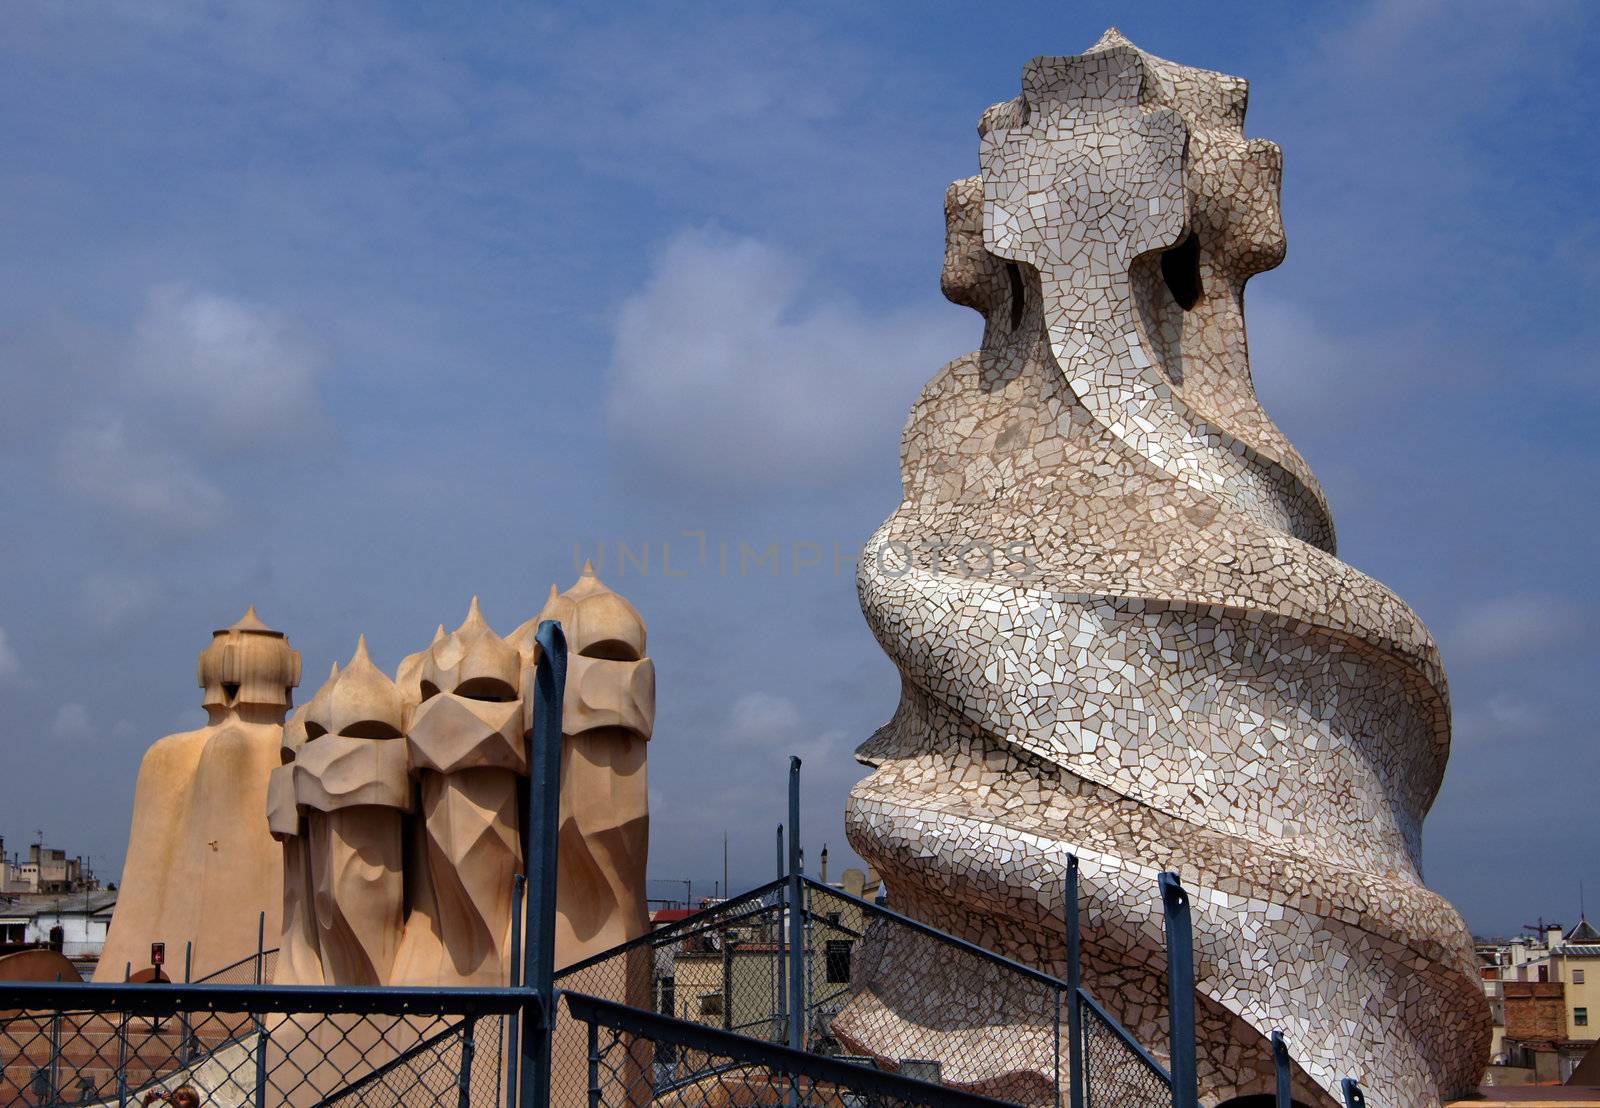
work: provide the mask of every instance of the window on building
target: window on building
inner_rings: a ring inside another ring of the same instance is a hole
[[[826,944],[825,952],[826,970],[826,981],[831,984],[848,984],[850,980],[852,943],[848,940],[829,940]]]
[[[1539,965],[1537,973],[1537,980],[1540,982],[1547,982],[1549,978],[1549,967],[1546,965]]]
[[[724,1012],[724,998],[720,991],[702,994],[699,999],[699,1016],[704,1017],[721,1017]]]
[[[675,980],[674,976],[662,976],[656,981],[657,1001],[657,1011],[669,1016],[677,1016],[676,1005]],[[655,1049],[655,1061],[670,1065],[676,1061],[676,1045],[671,1043],[657,1043]]]
[[[1572,969],[1572,984],[1583,984],[1585,981],[1585,970],[1578,968]]]
[[[1587,1026],[1588,1022],[1588,1018],[1587,1007],[1575,1007],[1573,1011],[1575,1026]]]

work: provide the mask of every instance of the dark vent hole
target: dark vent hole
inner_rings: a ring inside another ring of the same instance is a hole
[[[456,689],[456,695],[468,699],[490,702],[509,702],[517,699],[517,690],[503,680],[490,677],[478,677],[462,682]]]
[[[1010,288],[1010,329],[1014,331],[1021,322],[1025,307],[1025,288],[1020,269],[1016,262],[1008,262],[1006,267]]]
[[[1202,287],[1199,266],[1199,245],[1197,236],[1190,234],[1186,239],[1161,255],[1161,269],[1166,286],[1179,306],[1186,311],[1191,310],[1201,297]]]

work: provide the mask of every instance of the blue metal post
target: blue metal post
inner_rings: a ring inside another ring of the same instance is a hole
[[[256,1108],[265,1108],[266,1099],[268,1033],[265,1022],[259,1014],[255,1018],[258,1037],[256,1060]],[[258,941],[254,969],[254,983],[258,986],[263,985],[264,954],[265,913],[263,909],[258,915]]]
[[[788,1011],[787,990],[787,960],[785,954],[785,941],[784,928],[788,895],[787,887],[780,887],[777,898],[778,908],[778,922],[775,947],[779,953],[775,963],[776,997],[774,1012],[774,1041],[788,1041],[786,1024]],[[776,874],[780,879],[788,872],[784,846],[784,825],[779,823],[776,834],[777,858]]]
[[[789,1028],[788,1045],[795,1050],[804,1050],[805,1030],[806,969],[804,945],[804,892],[800,874],[799,793],[801,758],[791,755],[789,778],[788,878],[789,1004]]]
[[[1292,1098],[1290,1061],[1285,1040],[1281,1032],[1274,1030],[1271,1035],[1271,1039],[1276,1079],[1275,1089],[1276,1099],[1276,1108],[1291,1108]]]
[[[600,1108],[602,1093],[600,1078],[600,1066],[601,1058],[598,1033],[599,1025],[592,1021],[587,1024],[588,1038],[588,1108]]]
[[[460,1071],[458,1077],[458,1108],[471,1108],[471,1078],[475,1057],[475,1038],[476,1016],[468,1015],[463,1025],[463,1033]]]
[[[258,1015],[257,1022],[259,1029],[256,1050],[255,1093],[254,1108],[266,1108],[267,1067],[267,1049],[269,1037],[263,1024]]]
[[[513,988],[521,985],[522,951],[522,936],[526,879],[523,874],[515,874],[513,880],[511,951],[509,973],[509,983]],[[508,1017],[506,1041],[506,1108],[515,1108],[518,1088],[517,1072],[520,1055],[519,1014],[513,1011]]]
[[[189,1011],[186,1006],[181,1015],[180,1061],[186,1066],[192,1058],[191,1029]],[[192,940],[186,941],[184,965],[184,984],[190,984],[192,977]]]
[[[51,1048],[49,1066],[49,1078],[48,1103],[54,1103],[58,1095],[61,1079],[61,1027],[62,1013],[58,1010],[53,1013],[51,1023]]]
[[[1169,1017],[1171,1055],[1171,1077],[1174,1108],[1198,1108],[1196,1063],[1193,943],[1189,898],[1176,873],[1164,872],[1157,878],[1164,910],[1168,969]]]
[[[519,1080],[522,1108],[547,1108],[551,1085],[551,1039],[555,1015],[553,1008],[553,980],[555,949],[555,911],[563,705],[567,666],[567,644],[559,621],[544,620],[535,634],[539,649],[536,673],[530,757],[530,790],[524,855],[529,901],[523,963],[523,987],[538,998],[538,1011],[531,1006],[524,1009]]]
[[[1341,1083],[1341,1089],[1346,1108],[1365,1108],[1364,1095],[1357,1082],[1354,1078],[1344,1078]]]
[[[128,1025],[128,1012],[119,1012],[118,1023],[117,1099],[119,1108],[125,1108],[128,1101],[127,1075]],[[55,1089],[52,1088],[52,1097]]]
[[[1084,1108],[1084,1085],[1082,1016],[1079,994],[1081,988],[1079,894],[1079,863],[1075,853],[1068,856],[1065,899],[1068,1021],[1069,1055],[1069,1108]],[[1057,1085],[1059,1097],[1059,1064],[1057,1070]]]

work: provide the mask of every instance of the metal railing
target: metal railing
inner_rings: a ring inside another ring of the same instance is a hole
[[[801,874],[791,832],[775,880],[557,972],[560,988],[817,1055],[853,1057],[887,1072],[935,1073],[940,1084],[976,1095],[1049,1108],[1092,1105],[1183,1105],[1170,1073],[1078,981],[1077,862],[1069,860],[1066,918],[1068,981]],[[587,1044],[559,1008],[554,1035],[554,1080],[564,1088],[581,1085]],[[1164,875],[1161,885],[1171,938],[1188,942],[1188,902],[1175,876]],[[1177,1005],[1172,1040],[1193,1084],[1193,1001]],[[1193,997],[1193,963],[1185,950],[1172,958],[1174,991]],[[655,1090],[663,1092],[674,1082],[670,1042],[653,1057]],[[791,764],[790,830],[798,814],[798,763]]]
[[[799,759],[790,759],[787,851],[779,828],[778,874],[772,882],[554,973],[555,869],[565,643],[558,623],[541,624],[527,807],[525,878],[519,874],[514,917],[511,984],[497,988],[299,987],[272,985],[274,955],[259,924],[255,953],[189,984],[193,948],[185,950],[184,984],[0,984],[0,1105],[128,1104],[187,1083],[207,1106],[454,1105],[458,1108],[538,1106],[785,1104],[1031,1105],[1052,1108],[1196,1108],[1195,985],[1189,898],[1175,874],[1159,875],[1168,964],[1169,1069],[1127,1031],[1081,982],[1078,862],[1069,856],[1066,878],[1064,980],[807,877],[798,858]],[[1272,1036],[1278,1104],[1288,1107],[1293,1074],[1286,1043]],[[1345,1108],[1366,1108],[1359,1086],[1345,1080]]]
[[[561,994],[569,1018],[582,1028],[585,1046],[584,1091],[589,1106],[666,1104],[679,1105],[781,1104],[872,1106],[924,1105],[939,1108],[997,1108],[1009,1103],[950,1089],[939,1084],[769,1042],[579,994]],[[658,1061],[665,1054],[671,1062]]]
[[[0,1016],[0,1105],[141,1104],[148,1093],[169,1093],[187,1084],[205,1105],[420,1104],[490,1104],[499,1102],[507,1039],[505,1018],[516,1011],[542,1025],[537,996],[525,990],[304,987],[274,986],[26,983],[5,985],[0,1001],[10,1009]]]

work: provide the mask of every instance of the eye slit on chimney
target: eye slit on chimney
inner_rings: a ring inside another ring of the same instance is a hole
[[[391,739],[400,737],[400,732],[393,725],[381,720],[363,720],[352,724],[344,729],[343,734],[348,737],[368,739]]]
[[[585,657],[618,661],[637,661],[641,657],[633,645],[620,639],[605,639],[586,645],[580,653]]]
[[[1006,266],[1010,289],[1010,329],[1014,331],[1021,322],[1025,307],[1025,288],[1020,269],[1016,262],[1007,262]]]
[[[236,701],[240,690],[240,683],[234,682],[224,682],[222,687],[227,701],[230,705]]]
[[[1191,232],[1184,240],[1161,255],[1161,269],[1165,284],[1177,304],[1185,311],[1191,310],[1199,300],[1203,291],[1199,267],[1199,245],[1197,236]]]
[[[501,679],[489,677],[480,677],[463,682],[456,690],[456,695],[468,699],[491,702],[508,702],[517,699],[517,691]]]
[[[306,726],[307,740],[312,740],[323,736],[327,734],[327,729],[319,723],[307,721]]]
[[[420,688],[421,700],[425,701],[435,696],[439,693],[438,687],[433,683],[423,679],[420,683]]]

